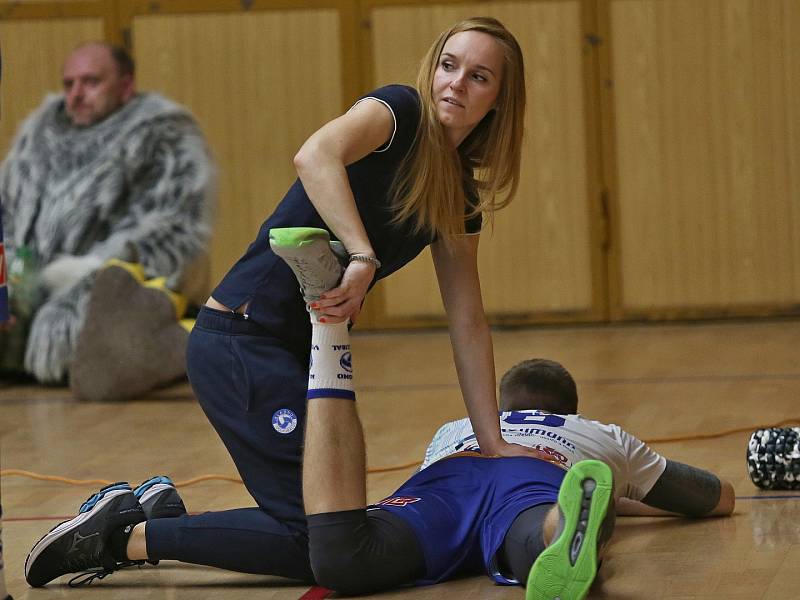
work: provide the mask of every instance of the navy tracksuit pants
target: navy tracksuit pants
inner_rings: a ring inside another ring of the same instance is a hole
[[[150,521],[146,529],[148,553],[153,560],[171,559],[243,572],[275,575],[304,580],[313,580],[308,557],[308,539],[302,499],[301,469],[310,340],[294,344],[272,337],[260,326],[237,314],[218,311],[204,307],[190,336],[187,351],[187,365],[190,382],[205,413],[224,443],[257,507]]]

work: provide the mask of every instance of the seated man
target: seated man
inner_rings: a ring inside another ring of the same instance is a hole
[[[186,109],[159,95],[135,92],[134,62],[124,50],[102,43],[93,42],[80,45],[67,58],[63,67],[63,94],[46,97],[41,106],[23,123],[0,170],[0,196],[5,224],[11,310],[17,324],[0,335],[0,372],[26,373],[45,383],[64,383],[85,321],[96,272],[110,258],[141,263],[148,278],[164,276],[170,289],[184,288],[187,268],[205,253],[210,235],[214,169],[207,145],[196,122]],[[129,339],[123,349],[136,346]],[[99,372],[103,365],[90,366]]]
[[[511,369],[501,380],[501,429],[505,439],[537,449],[539,458],[496,458],[481,456],[468,418],[446,424],[438,431],[428,449],[422,467],[392,495],[373,506],[366,506],[365,457],[363,435],[355,406],[347,323],[320,324],[312,313],[312,365],[309,381],[303,484],[309,530],[311,567],[319,584],[344,593],[366,593],[403,585],[436,583],[458,575],[484,572],[500,583],[527,585],[527,598],[583,599],[595,576],[599,557],[612,532],[615,512],[614,498],[632,499],[623,512],[704,516],[731,514],[734,504],[733,487],[706,471],[665,459],[616,425],[605,425],[578,415],[576,385],[564,367],[547,360],[526,361]],[[40,586],[79,567],[66,556],[75,533],[90,543],[84,554],[92,559],[82,566],[101,576],[133,562],[166,556],[149,557],[143,534],[147,516],[134,510],[136,493],[118,484],[105,489],[86,503],[77,517],[58,526],[35,545],[26,562],[26,578],[31,585]],[[331,273],[329,256],[317,272],[315,251],[302,247],[273,247],[292,267],[306,291],[331,289],[339,273]]]

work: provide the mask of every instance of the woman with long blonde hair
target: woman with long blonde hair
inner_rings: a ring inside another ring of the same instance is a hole
[[[104,565],[129,561],[174,559],[249,572],[313,579],[308,559],[308,539],[301,487],[302,445],[309,380],[310,325],[306,300],[319,323],[335,326],[357,321],[367,290],[378,280],[400,269],[430,244],[442,298],[447,313],[454,359],[465,404],[483,454],[505,456],[530,455],[529,449],[503,441],[499,428],[491,335],[482,304],[477,265],[478,240],[482,222],[511,200],[518,186],[525,99],[524,65],[519,45],[511,33],[495,18],[479,17],[462,21],[438,36],[422,62],[416,86],[388,85],[364,95],[343,115],[326,124],[308,138],[293,160],[299,177],[260,230],[257,238],[222,280],[200,312],[189,342],[187,361],[189,377],[198,400],[226,446],[258,508],[150,520],[140,523],[112,544],[119,549]],[[292,227],[321,228],[329,235],[347,249],[340,284],[320,295],[302,294],[291,268],[270,249],[269,230]],[[90,526],[111,508],[98,502],[81,520],[81,536],[91,535]]]

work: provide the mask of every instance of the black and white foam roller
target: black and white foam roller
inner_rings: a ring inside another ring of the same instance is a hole
[[[760,429],[751,434],[748,445],[747,454],[747,464],[750,477],[754,484],[760,488],[772,490],[787,489],[800,489],[800,426],[789,428],[778,428]]]

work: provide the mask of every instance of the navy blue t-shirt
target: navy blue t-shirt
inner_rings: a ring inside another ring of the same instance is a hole
[[[308,337],[309,321],[296,280],[289,267],[270,250],[269,233],[270,228],[307,226],[328,229],[312,204],[301,182],[297,179],[271,216],[262,224],[257,237],[212,293],[215,300],[234,309],[249,301],[248,312],[251,320],[263,326],[276,337],[305,343]],[[385,145],[347,167],[348,178],[358,210],[373,248],[382,265],[376,273],[375,281],[384,278],[409,262],[435,239],[430,232],[413,232],[413,222],[393,223],[390,192],[397,171],[406,155],[412,148],[421,113],[418,94],[414,88],[401,85],[389,85],[373,91],[359,99],[372,98],[385,104],[393,114],[395,128],[391,138]],[[479,214],[466,221],[466,233],[480,232],[481,218]],[[477,194],[470,188],[467,192],[470,202],[474,202]]]

